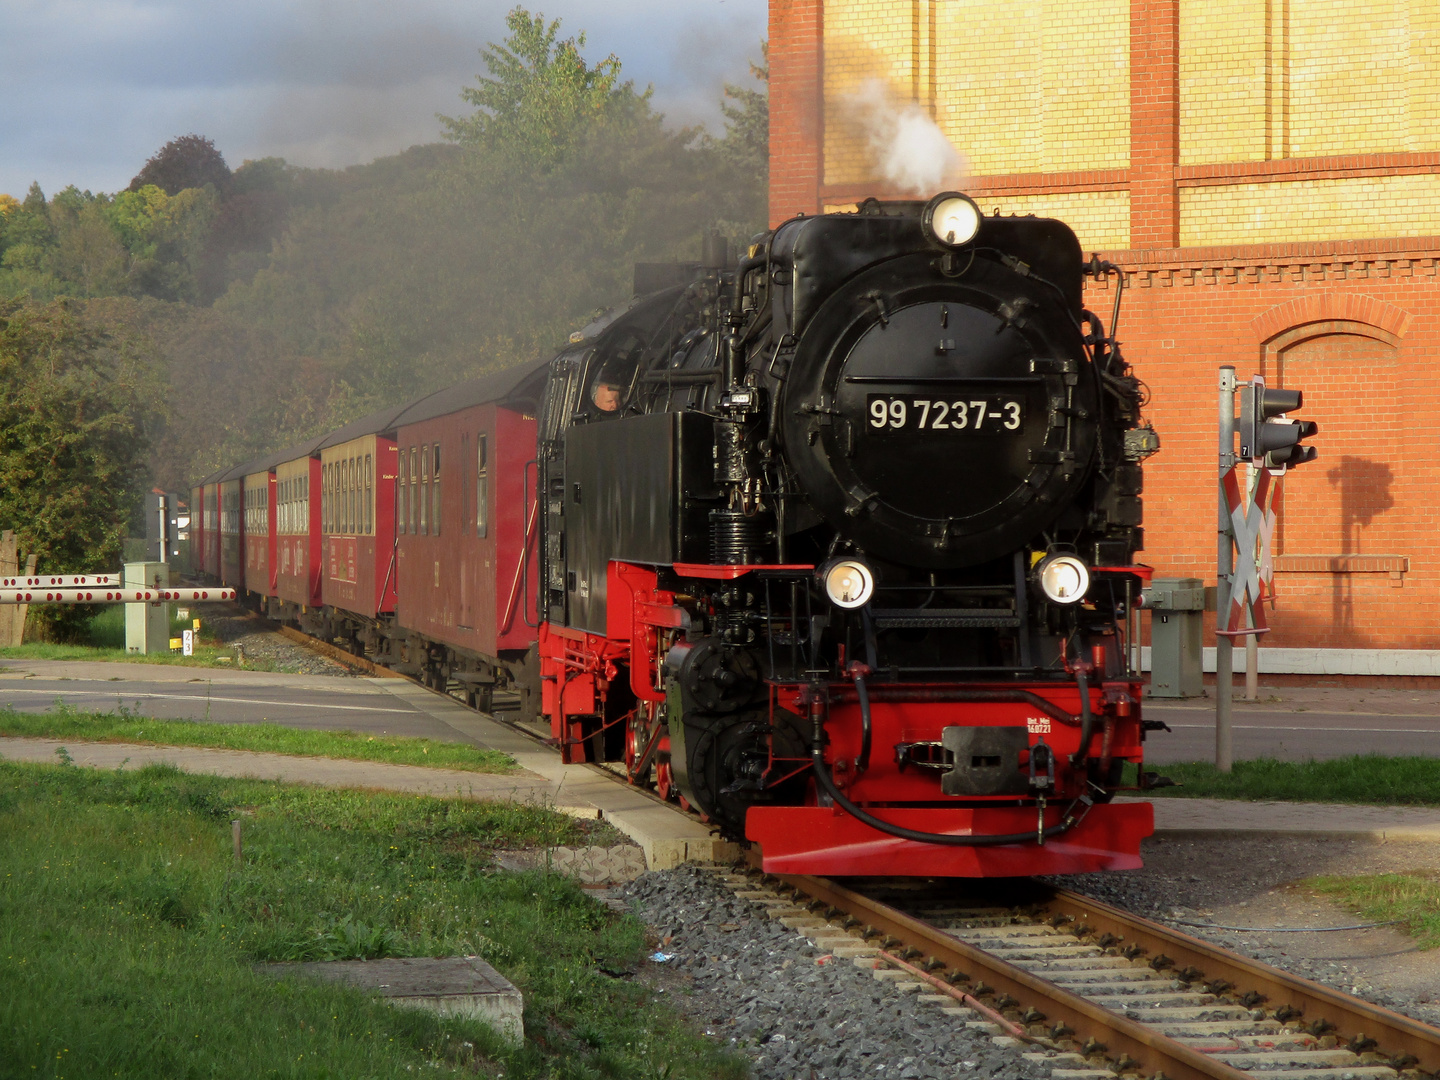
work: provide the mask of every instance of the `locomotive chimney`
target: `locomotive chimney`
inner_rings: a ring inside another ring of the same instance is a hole
[[[701,264],[704,269],[718,271],[722,271],[728,268],[731,264],[729,241],[717,230],[711,230],[702,237],[701,252]]]

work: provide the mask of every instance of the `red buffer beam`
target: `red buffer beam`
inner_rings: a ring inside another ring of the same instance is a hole
[[[108,589],[99,588],[29,589],[0,588],[0,605],[41,603],[74,604],[135,603],[178,601],[186,602],[233,601],[237,593],[234,588],[114,588]]]

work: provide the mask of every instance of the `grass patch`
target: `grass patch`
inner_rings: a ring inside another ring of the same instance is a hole
[[[166,720],[144,717],[124,708],[111,712],[82,711],[61,703],[43,714],[19,713],[10,708],[0,709],[0,735],[63,738],[73,740],[209,747],[415,765],[487,773],[508,773],[516,767],[513,759],[501,752],[474,747],[468,744],[409,737],[369,736],[348,731],[325,731],[289,728],[276,724],[225,724],[180,720]]]
[[[33,642],[15,646],[0,647],[0,659],[125,662],[197,667],[232,667],[263,671],[280,671],[281,667],[269,659],[246,658],[242,662],[232,647],[226,646],[206,631],[204,622],[192,656],[184,656],[180,650],[146,654],[130,654],[125,649],[125,604],[105,606],[88,624],[89,642],[66,644]],[[170,637],[179,637],[182,630],[192,628],[192,620],[176,618],[171,604]]]
[[[1266,759],[1235,762],[1231,774],[1219,773],[1211,763],[1195,762],[1148,766],[1162,775],[1172,779],[1180,786],[1161,788],[1146,794],[1158,797],[1184,797],[1405,806],[1440,806],[1440,758],[1362,755],[1320,761],[1288,762]]]
[[[1440,948],[1440,879],[1432,872],[1429,877],[1418,874],[1387,874],[1368,876],[1324,876],[1310,879],[1302,883],[1322,894],[1331,896],[1369,921],[1398,921],[1417,941],[1420,949]]]
[[[693,1032],[633,981],[611,976],[638,966],[645,950],[642,926],[587,897],[574,881],[542,872],[504,873],[491,869],[492,849],[577,842],[580,827],[562,815],[523,807],[193,776],[162,766],[122,772],[0,762],[0,1073],[17,1076],[121,1076],[389,1077],[426,1067],[428,1075],[588,1078],[603,1077],[739,1078],[743,1066]],[[255,961],[480,954],[520,987],[526,996],[526,1042],[509,1048],[476,1022],[393,1009],[349,987],[264,978],[250,968]],[[231,862],[229,822],[244,819],[245,863]]]

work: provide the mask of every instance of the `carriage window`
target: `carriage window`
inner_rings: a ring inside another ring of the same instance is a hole
[[[411,446],[409,456],[410,468],[409,531],[413,534],[417,533],[419,468],[418,459],[418,450]]]
[[[430,449],[427,444],[420,448],[421,472],[421,480],[419,518],[419,526],[421,534],[428,534],[429,530],[428,524],[429,520]]]
[[[432,488],[432,500],[431,511],[432,535],[440,535],[441,529],[441,497],[440,478],[441,446],[437,442],[433,449]]]
[[[353,535],[357,530],[357,494],[358,470],[356,460],[352,458],[347,461],[347,487],[346,532]]]
[[[486,538],[488,530],[488,469],[487,452],[488,436],[480,433],[477,437],[476,505],[476,535],[481,538]]]
[[[397,532],[402,535],[406,533],[407,518],[406,513],[406,506],[408,499],[407,466],[407,456],[402,449],[398,455],[396,512],[397,522]]]
[[[363,502],[364,532],[367,536],[371,533],[373,525],[373,507],[372,503],[373,489],[372,475],[373,471],[373,456],[366,454],[364,461],[365,474],[364,479],[364,493]]]
[[[329,466],[322,466],[322,491],[321,498],[322,520],[322,530],[327,533],[331,531],[330,526],[330,499],[329,495],[330,473]]]

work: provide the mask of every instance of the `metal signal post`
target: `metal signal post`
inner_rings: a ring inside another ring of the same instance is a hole
[[[1216,612],[1217,627],[1230,608],[1230,584],[1233,571],[1234,536],[1228,499],[1223,479],[1235,466],[1234,436],[1235,430],[1234,396],[1236,385],[1234,366],[1220,367],[1219,388],[1219,475],[1222,481],[1219,486],[1218,503],[1217,597]],[[1216,674],[1216,731],[1215,764],[1218,772],[1229,773],[1233,763],[1232,735],[1233,639],[1217,633]]]
[[[1247,637],[1247,691],[1259,669],[1255,638],[1269,630],[1263,603],[1272,597],[1270,543],[1276,520],[1274,497],[1279,478],[1289,469],[1317,458],[1317,450],[1300,442],[1318,433],[1317,423],[1287,419],[1286,413],[1303,407],[1302,391],[1267,388],[1262,375],[1238,384],[1232,366],[1221,366],[1219,382],[1219,473],[1216,632],[1217,638],[1216,769],[1224,773],[1232,770],[1233,638]],[[1253,484],[1241,486],[1235,470],[1241,460],[1248,460],[1255,471]],[[1235,394],[1238,388],[1242,397],[1237,423]],[[1234,448],[1237,431],[1240,443],[1239,455]]]

